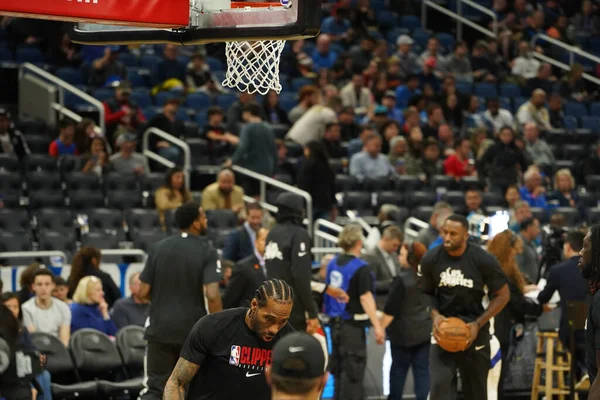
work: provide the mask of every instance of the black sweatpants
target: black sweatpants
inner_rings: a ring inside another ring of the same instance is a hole
[[[364,390],[363,383],[365,374],[367,357],[366,338],[365,327],[357,326],[337,320],[331,324],[332,349],[331,362],[331,371],[335,378],[334,393],[334,399],[339,400],[364,400]]]
[[[162,400],[164,388],[179,358],[183,344],[167,344],[148,341],[146,350],[144,388],[140,395],[140,400]]]
[[[490,366],[490,339],[488,334],[480,334],[475,342],[466,351],[454,353],[445,351],[438,344],[432,344],[430,351],[430,377],[431,381],[430,400],[454,400],[457,396],[456,377],[457,369],[460,373],[464,400],[487,400],[487,383]]]

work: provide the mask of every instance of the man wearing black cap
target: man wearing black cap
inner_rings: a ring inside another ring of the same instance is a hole
[[[20,159],[31,153],[29,149],[23,134],[18,130],[14,128],[11,119],[10,114],[6,109],[0,108],[0,154],[14,155]]]
[[[318,340],[304,332],[294,332],[283,337],[275,346],[273,350],[271,367],[266,370],[265,375],[267,382],[272,389],[271,400],[319,400],[330,374],[325,371],[326,365],[325,350]]]
[[[164,387],[177,361],[186,338],[196,322],[207,314],[204,297],[206,295],[209,312],[214,313],[222,309],[219,287],[222,273],[217,251],[206,237],[202,236],[207,227],[206,215],[197,203],[190,202],[182,205],[175,211],[175,219],[181,232],[156,243],[150,253],[144,269],[141,274],[140,297],[151,300],[149,315],[149,323],[146,329],[145,338],[148,342],[147,348],[145,388],[140,397],[144,400],[162,399]]]
[[[294,305],[290,318],[290,324],[298,330],[313,334],[320,326],[317,316],[318,310],[312,298],[311,283],[312,266],[311,249],[311,239],[303,224],[304,203],[301,197],[291,193],[282,193],[277,198],[275,204],[278,208],[276,219],[277,223],[271,230],[267,238],[267,244],[264,256],[268,277],[281,279],[287,282],[293,287],[295,294]]]

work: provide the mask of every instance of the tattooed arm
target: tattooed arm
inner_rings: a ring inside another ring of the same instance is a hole
[[[180,357],[164,389],[163,400],[183,400],[185,396],[185,388],[191,381],[196,374],[200,366],[190,362]]]

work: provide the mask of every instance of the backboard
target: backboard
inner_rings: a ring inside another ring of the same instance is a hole
[[[86,22],[76,22],[72,24],[69,35],[74,42],[89,44],[127,44],[168,43],[190,45],[217,42],[246,41],[276,39],[286,40],[317,36],[321,22],[321,0],[282,0],[273,3],[248,1],[232,2],[228,0],[183,0],[189,2],[189,22],[186,26],[166,28],[146,27],[130,25],[97,24]],[[162,0],[168,2],[177,2],[182,0]],[[104,0],[94,0],[100,3]]]

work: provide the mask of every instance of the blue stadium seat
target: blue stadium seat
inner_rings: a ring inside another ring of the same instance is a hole
[[[512,103],[510,98],[506,97],[500,97],[499,102],[500,100],[500,107],[509,111],[512,113],[513,112],[513,108]]]
[[[595,132],[600,132],[600,115],[594,115],[592,116],[585,116],[581,118],[581,128],[586,129],[590,129],[592,132],[597,133]]]
[[[489,83],[478,83],[477,85],[476,83],[474,90],[474,94],[485,99],[497,97],[498,95],[497,89],[496,89],[495,85],[493,85]]]
[[[421,19],[413,15],[403,15],[400,19],[400,27],[405,28],[411,30],[413,30],[417,28],[420,28],[422,24]]]
[[[397,26],[398,22],[398,16],[395,12],[391,12],[388,10],[383,10],[377,13],[376,14],[376,20],[379,26],[387,28]]]
[[[134,90],[131,94],[131,99],[135,101],[138,105],[139,107],[143,108],[150,107],[152,104],[152,99],[150,95],[148,93],[141,91]]]
[[[18,48],[16,52],[16,61],[20,62],[43,63],[45,60],[43,52],[39,48],[33,47],[25,47],[21,48]]]
[[[208,124],[208,117],[206,112],[202,111],[202,112],[197,113],[195,117],[195,121],[201,129]]]
[[[187,66],[188,65],[190,61],[190,57],[189,57],[185,55],[178,55],[177,58],[177,62],[185,66]]]
[[[584,104],[576,102],[568,102],[564,107],[564,111],[565,115],[567,115],[572,116],[577,118],[581,118],[588,115],[588,112],[586,107]]]
[[[143,55],[140,59],[140,66],[143,68],[149,69],[151,70],[155,64],[157,64],[161,59],[160,57],[152,54],[145,54],[147,55]]]
[[[285,93],[285,92],[280,94],[279,102],[282,109],[288,112],[294,107],[296,106],[298,102],[297,97],[295,93]]]
[[[593,116],[600,116],[600,102],[595,102],[590,104],[590,115]]]
[[[142,113],[146,119],[147,120],[151,119],[157,113],[154,107],[147,107],[143,109],[142,108]]]
[[[526,101],[527,103],[528,99],[522,96],[518,96],[520,97],[515,97],[513,100],[514,107],[515,113]]]
[[[473,92],[473,86],[472,84],[467,82],[463,82],[457,81],[456,84],[456,88],[459,93],[468,94],[472,94]]]
[[[184,107],[179,107],[176,113],[176,119],[182,121],[190,121],[190,114],[188,113],[188,109]]]
[[[162,107],[166,102],[168,100],[175,98],[176,98],[180,95],[178,93],[167,91],[163,92],[159,92],[154,96],[154,100],[155,106]]]
[[[206,57],[206,62],[209,66],[212,72],[220,71],[224,71],[224,66],[221,60],[217,58],[213,57]]]
[[[3,62],[9,61],[13,61],[13,55],[10,49],[4,47],[0,47],[0,61],[5,61]]]
[[[521,92],[520,88],[516,85],[511,83],[502,83],[500,86],[500,96],[509,98],[513,98],[518,97],[522,95]]]
[[[436,36],[438,39],[440,43],[448,52],[452,52],[455,44],[456,40],[454,36],[448,33],[438,33]]]
[[[294,91],[298,92],[304,86],[311,85],[315,83],[312,79],[304,78],[294,78],[291,83],[292,89]]]
[[[120,52],[118,56],[118,60],[122,62],[125,66],[130,67],[137,67],[138,65],[138,57],[134,54],[127,52]]]
[[[596,54],[596,56],[600,55],[600,37],[594,37],[589,40],[590,48],[592,52],[592,53]]]
[[[427,44],[428,38],[429,40],[430,35],[427,31],[416,29],[412,34],[415,45],[425,48]]]
[[[216,105],[220,106],[222,109],[226,111],[233,103],[237,101],[237,96],[236,96],[232,94],[222,94],[218,96],[217,95],[216,104]]]
[[[570,130],[578,129],[579,128],[577,118],[574,118],[576,117],[566,115],[566,116],[563,117],[563,122],[565,126],[565,129]]]
[[[107,88],[98,88],[100,89],[96,89],[92,92],[92,96],[97,99],[101,101],[106,101],[114,97],[114,90]]]
[[[127,71],[127,79],[134,88],[137,87],[143,87],[147,86],[147,83],[145,77],[138,72],[137,70],[130,68]]]
[[[209,95],[205,93],[199,92],[197,93],[193,93],[187,96],[187,106],[194,109],[199,110],[203,110],[208,108],[211,104],[211,99]]]

